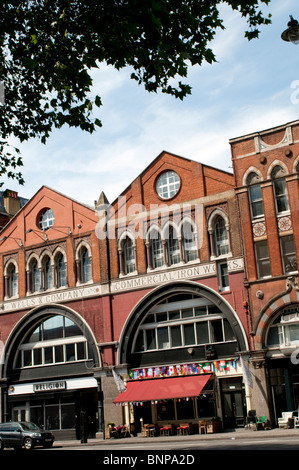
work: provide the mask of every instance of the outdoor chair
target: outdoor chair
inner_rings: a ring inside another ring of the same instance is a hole
[[[189,434],[190,432],[190,427],[188,423],[181,423],[181,425],[177,427],[177,431],[178,435]]]
[[[246,427],[252,429],[252,428],[256,429],[257,418],[256,414],[256,410],[249,410],[246,419]]]
[[[268,422],[268,420],[266,416],[259,416],[259,417],[256,423],[256,428],[257,430],[261,430],[262,428],[262,430],[266,429],[266,426]]]
[[[291,418],[293,417],[293,413],[292,411],[290,412],[282,412],[282,416],[278,418],[278,424],[279,428],[286,428],[288,426],[289,418]]]
[[[165,424],[164,426],[160,428],[160,434],[165,436],[165,435],[169,436],[171,434],[172,430],[172,425],[170,424]]]

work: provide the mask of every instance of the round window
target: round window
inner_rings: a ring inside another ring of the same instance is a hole
[[[50,209],[44,209],[46,210],[42,211],[39,217],[38,224],[39,228],[44,231],[47,230],[53,226],[55,218],[54,215],[53,211]]]
[[[156,184],[156,189],[158,196],[162,198],[163,199],[167,199],[171,198],[176,195],[180,187],[180,179],[178,175],[173,171],[169,171],[162,173],[158,178]]]

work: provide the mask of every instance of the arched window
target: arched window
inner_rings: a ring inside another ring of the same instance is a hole
[[[229,243],[228,232],[226,226],[225,219],[221,216],[219,215],[215,218],[214,223],[214,236],[215,250],[216,256],[226,255],[229,251]]]
[[[86,360],[89,356],[87,341],[80,328],[70,319],[62,315],[52,315],[44,320],[32,329],[19,347],[16,363],[16,368],[34,367],[52,364],[73,362]]]
[[[169,226],[168,235],[168,261],[169,265],[173,265],[179,263],[180,261],[180,249],[179,242],[176,231],[172,225]]]
[[[67,284],[67,275],[65,259],[63,253],[59,252],[56,256],[55,259],[55,263],[56,283],[55,281],[56,287],[65,287]]]
[[[14,297],[18,295],[18,276],[16,267],[14,263],[10,263],[6,271],[5,280],[6,284],[5,287],[5,291],[6,297]]]
[[[164,262],[164,258],[163,247],[161,237],[159,231],[156,229],[152,229],[149,235],[150,239],[150,243],[151,263],[151,268],[155,268],[163,266]]]
[[[285,347],[290,346],[299,347],[299,305],[293,305],[284,309],[281,314],[276,317],[270,326],[267,333],[266,342],[266,346],[271,347]]]
[[[92,277],[91,258],[88,250],[87,248],[84,244],[80,249],[78,253],[78,257],[76,261],[77,263],[77,275],[79,283],[86,283],[90,281],[91,281]]]
[[[37,259],[33,258],[30,263],[29,265],[28,278],[28,285],[29,291],[30,293],[39,292],[41,289],[41,273],[39,268]]]
[[[148,351],[178,348],[219,343],[236,342],[236,336],[230,324],[218,307],[206,299],[177,294],[160,303],[148,313],[135,336],[135,341],[133,344],[133,352],[144,352]]]
[[[54,273],[53,268],[50,257],[49,256],[45,256],[43,260],[42,266],[43,274],[43,286],[44,290],[53,289],[54,285]]]
[[[285,178],[286,172],[283,168],[278,165],[273,168],[271,173],[271,177],[273,180],[273,184],[274,194],[276,206],[276,210],[278,214],[283,213],[289,211],[289,202],[288,198],[287,187]]]
[[[252,218],[256,218],[261,217],[264,215],[264,211],[262,195],[261,187],[260,182],[260,178],[257,173],[251,172],[247,178],[247,185],[249,185],[249,197],[251,209],[251,214]]]
[[[127,237],[122,241],[121,248],[122,248],[123,264],[123,268],[124,274],[128,274],[134,272],[135,272],[136,268],[135,259],[135,250],[134,246],[133,241],[129,236],[125,236]]]
[[[196,233],[194,228],[190,221],[184,221],[182,228],[182,238],[184,257],[185,262],[196,260],[198,256],[197,251],[197,242]]]

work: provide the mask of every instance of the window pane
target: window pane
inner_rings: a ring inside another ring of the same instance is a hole
[[[182,310],[182,318],[186,318],[194,316],[193,315],[193,309],[184,309],[186,310]]]
[[[25,341],[25,343],[37,342],[42,340],[42,329],[40,324],[33,332]]]
[[[182,346],[181,327],[178,325],[176,326],[171,327],[171,346],[174,347],[178,347]]]
[[[75,360],[75,345],[73,344],[66,344],[65,346],[66,362],[73,361]]]
[[[66,267],[64,259],[64,256],[61,254],[58,259],[57,262],[57,281],[58,287],[61,287],[66,286],[67,282],[66,281]]]
[[[294,271],[297,271],[297,262],[293,237],[292,235],[288,236],[285,236],[281,238],[281,245],[283,261],[284,268],[284,272],[286,273]]]
[[[174,233],[173,229],[171,228],[169,236],[169,263],[170,265],[179,263],[180,261],[180,252],[179,241],[175,234]]]
[[[84,342],[80,343],[77,343],[77,360],[82,360],[86,359],[86,343]]]
[[[158,341],[158,348],[161,349],[165,349],[170,347],[169,341],[168,328],[169,327],[162,327],[164,328],[159,328],[157,329]]]
[[[206,306],[203,306],[195,308],[195,316],[198,316],[207,315],[208,311],[207,313],[207,308]]]
[[[169,320],[175,320],[180,318],[180,311],[173,311],[169,312]]]
[[[45,289],[50,289],[54,287],[54,275],[53,270],[50,259],[48,258],[46,262],[44,267],[45,271]]]
[[[167,313],[165,312],[161,313],[157,313],[156,316],[156,322],[166,321],[167,319]]]
[[[136,340],[135,351],[143,351],[145,350],[144,341],[144,332],[145,331],[141,330],[139,332]]]
[[[44,321],[43,326],[43,340],[49,340],[53,339],[62,338],[63,336],[63,317],[59,315],[50,318]]]
[[[209,336],[208,326],[208,322],[198,322],[200,323],[196,323],[197,344],[205,344],[210,343]]]
[[[91,278],[91,261],[87,250],[86,248],[83,252],[82,257],[82,282],[88,282]]]
[[[146,330],[147,348],[149,350],[156,349],[156,343],[155,334],[155,330]]]
[[[125,268],[126,273],[131,273],[135,271],[135,253],[133,244],[132,240],[128,237],[127,236],[123,244],[123,252]]]
[[[44,348],[44,362],[45,364],[49,364],[53,363],[53,348],[51,347],[48,347]]]
[[[33,350],[34,361],[34,365],[41,365],[42,363],[42,349],[40,348],[36,349]]]
[[[151,246],[152,256],[153,268],[163,266],[163,248],[160,236],[158,232],[156,231],[155,231],[151,233]]]
[[[65,337],[78,336],[82,335],[82,333],[80,329],[73,321],[66,317],[65,318]]]
[[[193,323],[191,324],[183,325],[184,331],[184,335],[185,345],[188,345],[195,344],[195,336],[194,329],[194,325]]]
[[[63,345],[59,345],[54,347],[55,359],[55,363],[64,362],[63,351]]]
[[[223,340],[223,339],[222,320],[215,320],[210,323],[211,331],[211,341],[214,342],[222,342]]]
[[[258,277],[264,277],[269,276],[271,275],[270,266],[268,247],[267,241],[260,241],[262,242],[257,242],[255,245],[256,251],[257,265],[258,273]]]
[[[59,420],[59,405],[55,406],[51,405],[53,406],[47,406],[45,407],[46,419],[46,429],[51,430],[56,430],[60,429]]]
[[[285,328],[285,339],[287,345],[290,342],[298,341],[299,339],[299,324],[296,324],[292,325],[286,325]]]
[[[223,322],[224,322],[225,340],[226,341],[234,340],[235,338],[235,336],[232,328],[230,324],[227,319],[224,319]]]
[[[24,367],[29,366],[33,365],[32,364],[32,357],[31,350],[24,350],[23,353],[23,365]]]
[[[274,190],[276,198],[277,209],[278,213],[288,211],[289,209],[288,197],[287,193],[286,182],[283,178],[279,180],[275,180],[274,183]]]
[[[73,404],[64,404],[62,405],[61,406],[61,429],[70,429],[75,428],[75,405]]]
[[[252,216],[254,217],[258,217],[264,215],[263,203],[262,198],[261,188],[260,185],[255,185],[250,187],[249,192],[250,190],[250,197],[252,212]]]
[[[191,261],[197,259],[197,245],[196,236],[194,232],[193,226],[189,222],[185,222],[183,226],[183,235],[182,233],[184,245],[185,259],[186,262]]]
[[[218,273],[219,281],[219,286],[220,290],[228,290],[229,288],[229,283],[228,268],[227,263],[221,263],[219,266],[219,275]]]

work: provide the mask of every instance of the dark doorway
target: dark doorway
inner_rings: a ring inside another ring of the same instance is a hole
[[[225,429],[240,427],[244,426],[246,413],[245,400],[244,386],[241,381],[241,378],[235,378],[233,379],[225,379],[221,380],[222,390],[222,403],[223,421],[223,425]]]
[[[131,430],[133,434],[136,434],[141,432],[141,422],[140,420],[142,419],[144,424],[151,424],[152,422],[151,402],[149,401],[143,403],[143,405],[136,406],[135,404],[134,409],[134,431],[133,429]]]

